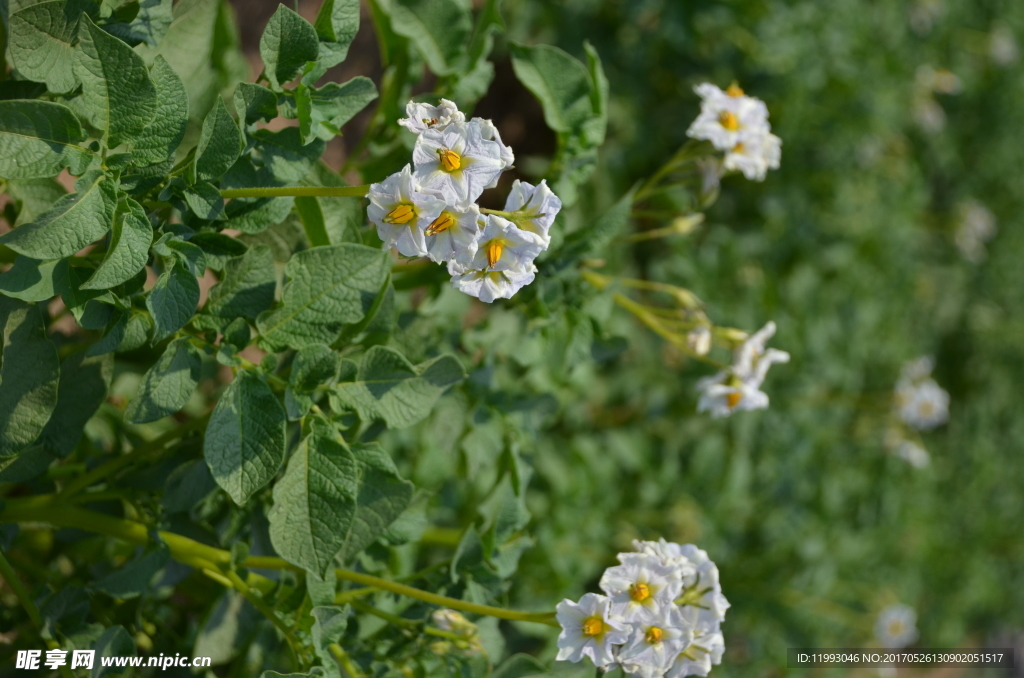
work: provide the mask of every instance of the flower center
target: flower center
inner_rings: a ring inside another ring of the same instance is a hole
[[[493,268],[500,259],[503,253],[504,245],[501,240],[491,240],[486,246],[486,255],[488,266]]]
[[[732,150],[732,153],[740,154],[744,153],[745,149],[744,144],[741,142],[735,145]]]
[[[438,118],[422,118],[421,121],[428,127],[432,127],[440,122]]]
[[[384,223],[405,224],[412,220],[417,215],[413,205],[406,203],[402,203],[393,208],[383,219]]]
[[[443,211],[436,219],[431,222],[425,231],[426,236],[431,236],[445,231],[452,227],[455,223],[455,220],[449,212]]]
[[[599,617],[590,617],[583,622],[582,629],[583,635],[589,637],[595,637],[600,635],[604,632],[605,626],[603,620]]]
[[[641,603],[650,598],[651,596],[650,590],[647,584],[643,583],[638,583],[630,585],[629,594],[632,600],[636,602]]]
[[[731,392],[726,395],[726,401],[729,408],[735,408],[739,403],[742,399],[742,393],[737,391],[735,392]]]
[[[664,633],[662,629],[653,626],[648,628],[645,635],[645,639],[648,644],[658,644],[662,642]]]
[[[453,172],[461,168],[461,156],[455,152],[447,148],[438,148],[437,153],[439,157],[440,163],[443,169],[448,172]]]
[[[898,620],[890,621],[889,627],[889,631],[890,635],[895,636],[900,635],[903,631],[904,626],[902,622]]]
[[[719,121],[722,127],[730,131],[735,131],[739,129],[739,121],[736,115],[730,111],[722,111],[719,115]]]
[[[924,401],[919,406],[919,411],[920,415],[924,417],[928,417],[932,415],[935,411],[935,407],[933,403],[929,401]]]
[[[744,95],[744,91],[734,82],[725,90],[727,94],[732,97],[740,97]]]

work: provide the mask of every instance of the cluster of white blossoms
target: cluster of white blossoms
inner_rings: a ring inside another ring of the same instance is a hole
[[[725,152],[721,167],[725,170],[739,170],[747,179],[760,181],[764,179],[769,169],[778,169],[781,158],[781,138],[771,133],[768,110],[763,101],[746,95],[735,83],[724,90],[708,82],[695,87],[695,91],[702,99],[701,111],[686,133],[692,138],[710,141],[715,148]]]
[[[936,383],[930,376],[935,364],[931,357],[921,357],[904,365],[895,388],[895,402],[898,416],[907,425],[919,430],[931,430],[943,424],[948,420],[949,394]]]
[[[784,351],[765,347],[767,340],[773,336],[776,330],[776,323],[769,321],[763,328],[751,336],[735,351],[733,365],[715,375],[699,380],[697,387],[701,394],[698,405],[698,412],[709,411],[714,418],[724,417],[737,410],[751,410],[768,408],[769,398],[760,388],[772,364],[789,362],[790,354]]]
[[[578,662],[586,656],[599,668],[607,671],[619,666],[631,678],[682,678],[689,675],[707,676],[712,666],[721,662],[724,646],[720,625],[730,604],[722,594],[717,568],[704,551],[693,545],[680,545],[662,540],[657,542],[633,541],[635,552],[618,554],[620,565],[607,568],[599,584],[605,595],[587,593],[577,602],[563,600],[556,608],[557,619],[562,628],[558,641],[558,660]]]
[[[562,204],[543,180],[536,186],[516,180],[501,213],[483,210],[475,203],[485,189],[495,187],[501,174],[512,167],[515,157],[490,120],[475,118],[468,121],[453,102],[443,99],[438,106],[409,101],[406,110],[408,117],[397,122],[417,135],[411,164],[379,183],[370,185],[368,214],[386,248],[394,247],[406,257],[425,257],[447,266],[455,288],[489,303],[498,298],[508,298],[533,281],[537,270],[533,260],[549,246],[551,225]]]
[[[916,626],[916,614],[913,608],[903,604],[895,604],[887,607],[881,611],[876,620],[874,630],[876,639],[883,647],[895,649],[907,647],[918,639],[918,632]]]

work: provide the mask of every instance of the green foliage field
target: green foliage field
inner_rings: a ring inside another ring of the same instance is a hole
[[[723,627],[726,651],[716,677],[784,673],[787,647],[873,647],[876,614],[895,602],[916,608],[921,647],[1001,646],[1024,626],[1024,401],[1024,235],[1019,216],[1024,210],[1024,5],[1006,0],[829,1],[495,0],[326,0],[309,21],[282,4],[259,32],[263,73],[251,83],[236,24],[248,18],[222,0],[9,1],[1,12],[7,36],[0,86],[0,169],[5,195],[0,251],[0,600],[0,676],[13,675],[16,651],[51,647],[121,654],[213,656],[209,672],[141,670],[137,675],[301,676],[591,676],[594,666],[556,662],[555,603],[596,589],[601,573],[637,538],[697,544],[717,563],[730,608]],[[487,306],[451,288],[443,268],[386,255],[366,217],[366,188],[409,163],[413,139],[396,124],[413,96],[491,117],[517,155],[514,169],[484,201],[499,208],[513,178],[550,184],[564,202],[534,284]],[[697,412],[697,381],[715,370],[652,331],[614,295],[673,309],[673,298],[619,284],[595,285],[593,274],[668,284],[693,294],[719,331],[711,358],[726,363],[738,335],[776,322],[772,345],[792,354],[763,385],[771,407],[718,420]],[[685,184],[654,193],[644,184],[682,145],[700,106],[693,85],[736,83],[766,103],[783,146],[781,167],[760,183],[726,175],[714,200]],[[917,437],[931,464],[915,469],[886,443],[901,364],[923,355],[935,356],[935,378],[951,395],[949,423]],[[968,204],[988,208],[999,228],[982,257],[966,257],[956,239]],[[328,82],[369,31],[381,71]],[[478,627],[470,642],[437,633],[433,610],[460,606]],[[342,174],[319,159],[340,133],[348,153]],[[680,232],[651,240],[641,234],[673,224]]]

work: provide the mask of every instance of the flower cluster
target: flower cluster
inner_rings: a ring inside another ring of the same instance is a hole
[[[721,592],[717,568],[704,551],[692,545],[680,545],[662,540],[657,542],[634,541],[635,552],[618,554],[620,565],[607,568],[599,584],[605,595],[587,593],[577,602],[565,599],[555,608],[562,630],[558,639],[558,660],[577,662],[587,656],[599,669],[610,670],[619,665],[629,678],[682,678],[689,675],[707,676],[713,664],[720,663],[725,643],[719,627],[730,604]]]
[[[760,330],[751,336],[735,351],[733,365],[715,375],[700,380],[696,387],[701,393],[698,405],[698,412],[708,411],[716,418],[727,416],[736,410],[751,410],[768,408],[769,398],[760,388],[772,364],[789,362],[790,356],[787,352],[765,347],[767,340],[773,336],[776,330],[775,323],[770,321]]]
[[[442,99],[438,107],[410,101],[406,108],[408,117],[398,123],[417,135],[411,164],[370,188],[368,214],[386,248],[394,247],[405,257],[425,257],[447,266],[455,288],[489,303],[498,298],[510,298],[524,286],[532,282],[536,273],[535,258],[550,245],[549,229],[562,204],[543,180],[536,186],[516,180],[502,212],[482,209],[475,203],[485,189],[495,187],[502,172],[511,168],[515,158],[491,121],[476,117],[468,121],[453,102]]]
[[[760,181],[764,179],[769,169],[778,169],[781,158],[781,139],[772,133],[768,118],[768,110],[763,101],[746,95],[736,84],[731,85],[724,91],[713,84],[705,83],[695,87],[695,91],[702,99],[701,111],[686,133],[692,138],[710,141],[715,148],[725,152],[721,169],[741,171],[747,179]]]
[[[949,394],[936,383],[930,376],[934,366],[933,358],[921,357],[904,365],[895,388],[895,401],[898,415],[902,421],[913,428],[920,430],[931,430],[943,424],[948,420]]]

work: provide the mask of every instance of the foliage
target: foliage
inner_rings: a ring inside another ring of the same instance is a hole
[[[327,82],[327,70],[345,62],[361,19],[356,0],[325,0],[312,23],[280,4],[258,42],[264,71],[250,83],[232,9],[222,0],[49,0],[4,4],[8,59],[0,83],[0,166],[9,229],[0,236],[0,562],[6,582],[4,626],[18,631],[1,656],[36,647],[93,648],[99,654],[212,656],[216,675],[583,675],[583,667],[555,664],[554,604],[587,591],[634,537],[696,542],[716,561],[730,602],[723,673],[779,671],[788,647],[868,644],[876,611],[896,600],[916,606],[925,644],[955,647],[1020,624],[1020,466],[1014,457],[1020,417],[1020,233],[1010,227],[1022,200],[1014,172],[1024,159],[1014,139],[1024,88],[989,50],[997,31],[1024,31],[1024,13],[1011,3],[921,3],[787,2],[508,3],[449,0],[368,0],[381,55],[382,77]],[[519,87],[534,96],[518,177],[549,182],[564,202],[535,282],[509,301],[485,307],[449,287],[443,270],[386,254],[364,215],[366,186],[408,163],[413,137],[396,124],[411,97],[486,109]],[[709,149],[683,142],[698,105],[691,85],[734,80],[767,102],[785,147],[782,169],[760,185],[728,177],[710,189],[693,169]],[[696,414],[696,381],[748,335],[771,318],[794,362],[772,372],[771,409],[718,421]],[[951,423],[922,437],[934,459],[928,469],[913,469],[884,448],[899,364],[927,352],[936,355],[936,378],[952,393]],[[989,204],[1003,228],[984,265],[960,260],[953,242],[959,204],[971,196]],[[321,161],[326,145],[369,105],[368,123],[340,175]],[[941,91],[927,81],[929,65],[958,74],[962,92]],[[687,342],[688,330],[711,327],[716,348],[708,357]],[[479,616],[447,627],[431,615],[440,605]]]

